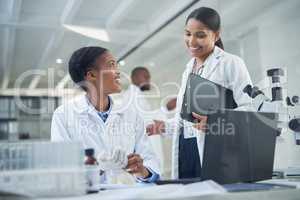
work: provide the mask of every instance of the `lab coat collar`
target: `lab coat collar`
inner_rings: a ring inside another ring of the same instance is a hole
[[[220,60],[220,58],[224,56],[224,51],[220,48],[216,46],[215,46],[213,51],[207,58],[204,62],[203,64],[204,66],[203,71],[204,69],[203,76],[204,76],[208,78],[213,72],[216,68],[217,65]],[[196,59],[197,58],[193,58],[191,62],[189,63],[190,67],[190,71],[192,71],[193,66]]]
[[[97,110],[94,107],[90,102],[87,96],[88,95],[83,95],[74,100],[73,105],[74,110],[81,114],[85,113],[89,113],[96,112],[97,114]],[[119,114],[123,113],[124,110],[122,109],[121,105],[118,105],[114,104],[114,102],[112,98],[110,98],[111,102],[111,109],[110,114],[114,114],[115,113]]]
[[[224,51],[220,48],[216,46],[215,46],[213,51],[207,59],[205,60],[204,65],[206,64],[206,65],[210,63],[212,61],[216,59],[218,59],[223,56]]]
[[[205,64],[208,64],[211,60],[216,59],[218,59],[224,55],[224,51],[220,48],[216,46],[215,46],[213,51],[210,56],[206,59]]]

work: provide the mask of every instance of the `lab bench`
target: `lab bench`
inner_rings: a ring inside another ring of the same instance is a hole
[[[30,198],[18,197],[0,197],[1,200],[15,200],[24,199],[47,200],[82,200],[117,199],[121,200],[130,199],[173,199],[196,200],[196,199],[203,200],[270,200],[268,199],[275,200],[300,200],[300,181],[293,179],[294,180],[286,179],[279,179],[275,180],[273,179],[262,182],[250,184],[230,184],[221,186],[209,181],[207,184],[200,182],[187,190],[180,190],[180,187],[184,187],[184,185],[175,184],[171,185],[163,185],[167,187],[163,187],[153,184],[144,184],[133,186],[114,187],[108,186],[106,190],[101,190],[97,193],[87,194],[79,196],[51,197]],[[287,184],[280,184],[286,181],[296,181],[292,186]],[[246,192],[242,190],[246,188]],[[175,191],[177,187],[179,190]]]
[[[269,199],[276,200],[300,200],[300,189],[283,189],[281,190],[260,191],[244,192],[239,192],[211,195],[200,196],[190,197],[172,198],[170,199],[199,200],[259,200],[271,200]],[[161,198],[157,198],[157,195],[155,198],[151,198],[151,194],[147,197],[143,195],[135,198],[121,198],[126,196],[127,191],[123,190],[109,190],[105,191],[101,191],[96,194],[91,194],[83,196],[74,197],[56,198],[54,199],[57,200],[88,200],[111,199],[168,199],[164,198],[164,194],[161,194]],[[53,198],[40,198],[36,200],[53,200]]]

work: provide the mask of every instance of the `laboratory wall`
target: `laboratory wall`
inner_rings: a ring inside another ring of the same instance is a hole
[[[228,45],[228,50],[241,56],[245,61],[254,84],[260,87],[267,95],[271,95],[271,84],[266,72],[269,68],[283,68],[286,72],[285,77],[282,78],[282,86],[285,90],[285,94],[289,96],[300,95],[299,81],[300,73],[300,65],[299,61],[300,51],[299,47],[300,43],[299,37],[300,33],[300,13],[293,8],[289,9],[272,9],[266,13],[262,13],[260,17],[256,21],[264,21],[258,25],[239,37],[238,41],[239,45]],[[274,168],[284,168],[300,165],[300,146],[295,145],[294,133],[287,129],[284,129],[281,136],[277,138]],[[294,108],[289,109],[291,116],[299,116],[300,111],[299,106]],[[263,20],[267,18],[269,20]]]

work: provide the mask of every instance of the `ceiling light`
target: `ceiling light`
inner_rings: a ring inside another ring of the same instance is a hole
[[[63,60],[59,58],[57,58],[56,61],[57,64],[62,64],[63,62]]]
[[[155,63],[154,62],[150,62],[149,65],[150,67],[154,67],[155,65]]]
[[[102,29],[99,29],[90,27],[78,26],[72,25],[68,25],[64,24],[63,26],[68,29],[72,31],[91,38],[107,42],[111,41],[110,40],[109,36],[106,30]]]
[[[127,63],[123,60],[122,60],[119,62],[120,66],[123,66]]]

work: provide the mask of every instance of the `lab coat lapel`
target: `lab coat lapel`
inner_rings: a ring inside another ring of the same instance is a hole
[[[113,100],[112,98],[111,100],[112,108],[105,123],[105,124],[109,124],[117,120],[117,118],[119,118],[123,116],[124,112],[124,110],[122,104],[116,104]]]
[[[81,96],[74,106],[74,108],[79,115],[79,123],[82,123],[86,125],[82,126],[80,131],[81,133],[81,137],[83,137],[86,144],[85,145],[89,147],[92,146],[96,146],[94,145],[100,144],[105,148],[106,148],[105,141],[103,135],[105,131],[105,125],[104,123],[98,115],[95,109],[88,101],[87,97],[84,95],[85,96]],[[94,143],[96,144],[91,144]]]
[[[118,117],[118,115],[122,114],[120,107],[114,104],[113,100],[111,98],[112,109],[109,114],[107,119],[106,122],[103,122],[103,121],[99,116],[96,109],[89,103],[87,97],[85,97],[85,98],[82,102],[82,106],[84,109],[82,113],[84,114],[84,113],[88,114],[89,117],[92,118],[101,124],[101,126],[105,127],[106,125],[115,120],[116,117]]]
[[[217,68],[218,64],[220,61],[220,59],[223,55],[224,51],[218,47],[215,47],[214,51],[213,52],[208,58],[205,62],[203,71],[204,69],[202,76],[203,78],[210,79],[211,76]]]
[[[121,119],[122,120],[124,121],[124,119],[122,118],[124,114],[122,109],[122,105],[120,105],[116,104],[111,98],[111,104],[112,108],[105,123],[105,133],[103,134],[105,138],[105,142],[111,147],[119,147],[121,146],[123,133],[121,125],[122,123]]]
[[[176,130],[173,136],[172,143],[172,175],[171,175],[174,179],[178,178],[178,163],[179,145],[179,135],[180,137],[179,127],[175,127],[179,130]],[[182,91],[180,89],[178,96],[180,96],[176,99],[178,100],[177,105],[177,112],[180,112],[182,106],[183,96],[185,92],[188,79],[189,75],[192,71],[194,65],[195,59],[194,57],[186,66],[186,69],[182,78],[182,87],[181,85]],[[179,124],[180,122],[178,121],[177,123]]]
[[[208,58],[205,62],[204,65],[204,70],[201,76],[205,78],[209,79],[213,73],[216,69],[220,60],[224,53],[224,51],[218,47],[215,47],[214,51]],[[178,178],[178,167],[179,142],[179,134],[180,136],[179,129],[178,129],[173,136],[172,155],[172,178]],[[183,92],[179,94],[179,95],[183,96],[179,99],[179,111],[180,113],[184,92],[185,94],[185,90],[189,74],[191,73],[194,65],[195,59],[194,57],[187,65],[185,76],[183,77],[182,86],[180,86],[184,88]]]
[[[177,106],[177,110],[180,112],[182,106],[183,96],[185,92],[187,83],[188,81],[189,74],[192,73],[193,68],[195,60],[195,58],[191,60],[187,65],[186,72],[185,70],[182,82],[182,86],[181,86],[183,89],[182,93],[180,90],[180,94],[179,94],[181,98],[178,98]]]

